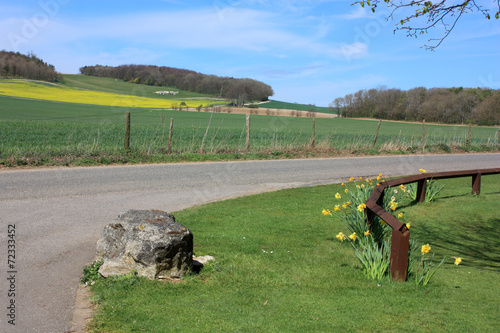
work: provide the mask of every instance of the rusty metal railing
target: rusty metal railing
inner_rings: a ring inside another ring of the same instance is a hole
[[[417,182],[416,200],[422,203],[425,199],[427,180],[434,179],[441,179],[465,177],[472,177],[472,193],[480,194],[481,180],[482,175],[500,174],[500,168],[493,168],[491,169],[479,169],[473,170],[427,173],[395,179],[380,183],[374,190],[369,198],[366,202],[366,213],[369,223],[372,221],[374,216],[378,216],[392,228],[392,235],[390,261],[391,260],[390,272],[392,280],[399,281],[405,281],[407,277],[408,259],[410,231],[406,226],[390,213],[383,209],[384,191],[387,188]]]

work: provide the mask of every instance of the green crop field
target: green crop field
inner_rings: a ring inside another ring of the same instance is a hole
[[[422,124],[394,122],[386,121],[382,122],[376,143],[373,147],[378,121],[339,118],[325,119],[315,119],[315,146],[311,146],[313,119],[305,118],[251,115],[250,151],[245,151],[246,133],[245,115],[172,110],[153,107],[134,107],[135,102],[118,103],[110,97],[125,96],[141,98],[143,94],[157,95],[151,92],[158,87],[141,86],[105,78],[64,75],[66,85],[56,87],[50,84],[36,83],[36,92],[47,92],[43,100],[21,98],[29,93],[14,88],[29,88],[33,82],[25,81],[0,82],[0,165],[51,164],[72,164],[85,159],[85,163],[136,162],[183,160],[182,154],[199,153],[203,142],[203,159],[264,158],[319,156],[329,156],[343,154],[413,153],[418,152],[488,151],[499,150],[498,129],[491,127],[472,127],[469,141],[469,127],[426,124],[424,148],[422,144]],[[131,113],[131,132],[130,151],[124,151],[125,117],[126,112]],[[101,105],[81,104],[81,92],[88,94],[89,103],[93,102],[92,96],[109,100]],[[172,154],[166,155],[171,117],[174,123],[172,138]],[[145,98],[148,103],[162,103],[168,99],[154,96]],[[67,103],[57,92],[67,93],[66,98],[73,96],[74,103]],[[9,93],[20,97],[4,96]],[[124,157],[132,154],[134,158]]]
[[[214,96],[193,92],[183,91],[173,87],[161,87],[136,84],[110,78],[104,78],[84,75],[70,74],[63,74],[62,85],[72,88],[83,89],[135,96],[164,99],[199,98],[211,98]],[[179,94],[174,96],[170,95],[159,95],[154,93],[157,91],[179,91]]]

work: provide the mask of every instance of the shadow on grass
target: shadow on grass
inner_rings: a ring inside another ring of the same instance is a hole
[[[465,222],[461,221],[452,226],[442,227],[439,224],[435,225],[426,224],[419,227],[419,233],[418,238],[428,240],[435,244],[446,251],[448,255],[464,257],[464,266],[468,265],[472,266],[500,271],[500,249],[497,242],[500,238],[500,218],[492,218],[484,220],[481,216],[476,216],[473,221]]]

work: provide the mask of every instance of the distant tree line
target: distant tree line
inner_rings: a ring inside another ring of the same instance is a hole
[[[53,65],[49,65],[32,53],[25,55],[18,52],[10,52],[3,50],[0,53],[0,77],[14,77],[54,82],[60,79]]]
[[[500,125],[500,90],[476,88],[469,89],[459,88],[436,88],[428,89],[421,87],[415,88],[405,91],[398,89],[388,89],[383,86],[377,89],[360,90],[356,93],[337,98],[329,105],[331,110],[345,117],[368,117],[382,119],[413,121],[425,121],[455,124],[473,123],[481,125]]]
[[[249,101],[264,101],[274,94],[272,88],[268,85],[259,81],[244,78],[240,79],[229,77],[221,77],[213,75],[207,75],[188,70],[162,66],[162,67],[146,65],[122,65],[117,67],[96,65],[97,66],[87,66],[80,68],[80,72],[86,75],[102,77],[110,77],[133,83],[160,86],[174,87],[178,89],[212,95],[232,100],[234,104],[240,106]]]

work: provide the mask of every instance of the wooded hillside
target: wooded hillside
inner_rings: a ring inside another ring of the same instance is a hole
[[[349,94],[342,98],[337,98],[330,104],[331,108],[346,117],[371,117],[381,119],[416,121],[423,121],[438,122],[454,124],[475,123],[481,125],[500,125],[500,90],[477,88],[472,89],[456,88],[438,88],[428,89],[421,87],[415,88],[405,91],[398,89],[388,89],[383,87],[377,89],[361,90],[353,94]]]
[[[58,80],[58,76],[53,65],[48,64],[32,53],[25,55],[18,52],[10,52],[3,50],[0,53],[0,77],[15,77],[52,82],[56,82]]]
[[[101,77],[110,77],[133,83],[160,86],[174,87],[178,89],[207,94],[229,99],[233,101],[236,105],[240,106],[249,101],[264,101],[274,94],[272,88],[268,85],[259,81],[248,79],[240,79],[229,77],[221,77],[213,75],[207,75],[184,69],[143,65],[122,65],[117,67],[96,65],[97,66],[86,66],[79,69],[82,74]]]

